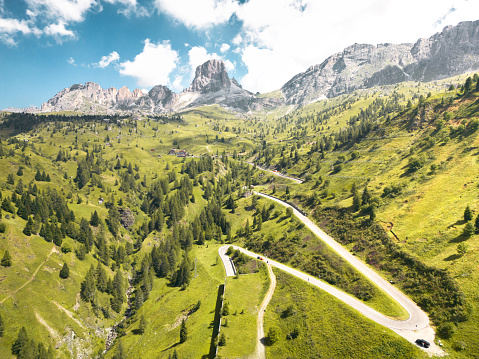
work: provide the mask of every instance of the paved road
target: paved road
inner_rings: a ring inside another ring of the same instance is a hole
[[[277,176],[289,179],[299,184],[300,184],[304,182],[304,180],[297,178],[285,175],[276,171],[276,172],[265,168],[258,165],[256,165],[256,167],[264,171],[266,171],[272,173]],[[245,161],[247,163],[253,166],[255,166],[255,164],[251,162]]]
[[[255,193],[275,201],[286,207],[291,207],[295,215],[315,234],[336,251],[339,255],[353,266],[399,303],[409,313],[409,318],[405,320],[395,320],[384,315],[376,311],[357,299],[314,277],[270,259],[264,258],[269,264],[310,283],[324,290],[360,312],[360,313],[379,324],[391,329],[412,343],[419,338],[428,340],[431,344],[430,349],[425,349],[428,353],[436,355],[445,355],[442,349],[434,343],[435,333],[429,324],[429,319],[426,313],[419,308],[415,303],[404,294],[380,276],[372,269],[352,254],[324,232],[305,216],[285,202],[260,192]],[[258,254],[236,246],[233,247],[254,258],[258,257]],[[219,251],[224,248],[223,254],[224,256],[228,246],[222,246]]]

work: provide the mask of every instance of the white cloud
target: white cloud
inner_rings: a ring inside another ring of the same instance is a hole
[[[56,20],[60,19],[66,22],[82,22],[86,13],[92,8],[100,6],[98,0],[25,0],[30,11],[31,16],[37,16],[41,14],[50,19]]]
[[[121,65],[120,74],[127,76],[131,76],[137,78],[137,84],[142,87],[150,87],[156,85],[169,85],[169,74],[177,67],[178,57],[178,53],[171,48],[171,44],[167,41],[158,44],[152,43],[148,38],[144,42],[144,46],[143,50],[140,54],[136,55],[133,61],[122,62]]]
[[[226,43],[223,43],[220,48],[220,52],[223,53],[227,52],[230,49],[230,45]]]
[[[11,18],[0,18],[0,33],[3,33],[12,34],[20,32],[24,34],[29,34],[33,31],[30,27],[30,25],[27,21],[23,20],[19,20]]]
[[[183,88],[182,84],[183,78],[182,76],[177,76],[173,82],[171,86],[172,86],[172,90],[177,91],[181,91]]]
[[[105,2],[116,5],[120,5],[122,6],[118,11],[118,13],[122,14],[128,17],[132,15],[132,14],[138,17],[143,16],[149,16],[149,14],[146,8],[138,4],[137,0],[104,0]]]
[[[56,24],[51,24],[44,28],[44,33],[47,35],[53,36],[57,38],[57,41],[61,42],[61,37],[66,37],[75,38],[75,35],[73,31],[66,29],[64,21],[60,21]]]
[[[71,65],[73,66],[77,66],[77,64],[76,64],[74,59],[71,57],[66,61]]]
[[[479,12],[479,1],[454,0],[454,11],[450,11],[453,4],[451,0],[365,0],[361,1],[347,0],[326,1],[322,0],[250,0],[237,8],[236,15],[243,24],[241,31],[231,42],[238,47],[234,52],[241,53],[243,62],[249,71],[241,81],[244,87],[250,90],[263,92],[277,89],[297,73],[306,70],[309,66],[320,63],[327,57],[354,43],[369,43],[374,44],[387,42],[392,43],[413,42],[420,37],[427,37],[440,30],[446,25],[465,20],[476,20]]]
[[[188,27],[198,29],[202,29],[227,22],[239,6],[235,0],[155,0],[155,4],[158,11],[167,14]]]
[[[233,38],[232,43],[237,46],[238,46],[242,43],[243,39],[241,35],[242,34],[238,34]]]
[[[103,68],[104,68],[110,65],[111,63],[118,62],[120,58],[119,54],[115,51],[114,51],[109,54],[110,55],[104,56],[102,56],[101,60],[97,63],[93,63],[92,65],[96,67]]]
[[[226,59],[227,60],[224,60],[226,70],[229,72],[231,72],[235,70],[235,64],[233,64],[230,60]]]

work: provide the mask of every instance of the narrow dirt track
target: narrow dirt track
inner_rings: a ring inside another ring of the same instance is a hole
[[[266,359],[265,350],[265,336],[263,323],[264,319],[264,314],[269,303],[273,296],[276,285],[276,278],[274,274],[270,265],[268,264],[267,266],[271,282],[268,291],[265,296],[259,310],[257,321],[257,342],[255,352],[251,359]]]
[[[37,268],[30,279],[21,286],[12,292],[0,301],[0,304],[3,304],[5,300],[9,299],[35,279],[35,277],[38,272],[43,265],[47,262],[53,253],[58,252],[55,246],[54,245],[47,257]]]

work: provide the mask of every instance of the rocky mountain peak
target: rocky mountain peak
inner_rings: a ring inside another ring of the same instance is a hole
[[[189,92],[195,92],[202,93],[215,92],[227,88],[231,86],[231,82],[228,75],[224,62],[220,60],[212,59],[197,67],[195,73],[195,77],[191,85],[187,90]]]
[[[377,45],[363,44],[354,44],[329,57],[320,64],[309,67],[305,72],[296,75],[283,86],[281,90],[288,104],[299,105],[304,105],[326,97],[333,97],[352,92],[357,89],[369,88],[376,86],[388,85],[410,80],[423,81],[433,81],[461,74],[465,72],[479,70],[479,21],[472,22],[462,22],[455,26],[447,26],[440,32],[426,39],[420,39],[414,44],[381,44]]]

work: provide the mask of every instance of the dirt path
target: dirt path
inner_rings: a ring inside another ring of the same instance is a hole
[[[209,146],[210,145],[206,146],[206,149],[209,151],[207,152],[211,152],[211,150],[210,150]]]
[[[74,318],[74,314],[62,306],[58,303],[54,301],[51,302],[54,304],[62,311],[71,319],[76,322],[79,326],[85,330],[87,329],[78,319]]]
[[[54,245],[47,257],[37,268],[30,279],[21,286],[12,292],[10,294],[0,301],[0,304],[3,304],[5,300],[12,297],[13,296],[27,285],[34,280],[36,275],[40,269],[50,258],[53,253],[57,253],[58,251]]]
[[[283,174],[277,171],[274,171],[263,167],[258,165],[255,166],[258,168],[264,171],[269,172],[279,177],[281,177],[289,179],[295,182],[296,183],[300,184],[304,182],[304,180],[286,175]],[[255,165],[254,163],[246,161],[248,164],[254,167]]]
[[[276,278],[272,270],[272,266],[268,264],[267,266],[269,274],[271,280],[269,289],[265,296],[260,308],[258,315],[257,322],[257,342],[255,352],[251,359],[266,359],[265,350],[265,336],[263,322],[264,318],[264,314],[267,306],[272,298],[276,285]]]
[[[35,314],[35,315],[37,319],[47,330],[53,339],[58,340],[59,336],[57,332],[51,327],[48,324],[36,311]]]

